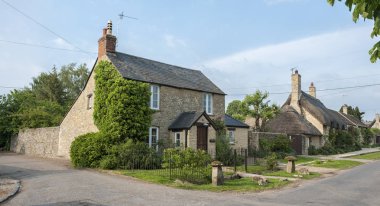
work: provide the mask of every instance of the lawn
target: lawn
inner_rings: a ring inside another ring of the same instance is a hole
[[[259,191],[279,188],[284,186],[288,184],[288,181],[283,181],[275,179],[268,179],[269,183],[264,186],[260,186],[255,182],[253,182],[251,178],[245,178],[233,180],[225,180],[225,184],[221,186],[214,186],[210,183],[204,184],[194,184],[186,182],[182,183],[179,183],[174,180],[171,180],[167,175],[156,170],[136,170],[132,171],[128,170],[117,170],[116,173],[137,178],[146,181],[150,182],[178,188],[194,190],[205,190],[218,192],[225,191],[238,191],[242,192],[249,191]]]
[[[318,160],[307,165],[310,165],[308,166],[321,167],[327,168],[342,169],[347,169],[361,165],[363,163],[355,161],[349,160]]]
[[[346,158],[360,159],[373,160],[379,160],[380,158],[380,152],[372,152],[374,153],[369,153],[365,154],[352,156]]]

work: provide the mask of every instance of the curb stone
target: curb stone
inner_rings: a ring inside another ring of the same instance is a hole
[[[7,178],[1,178],[0,181],[0,203],[2,203],[15,195],[16,195],[19,190],[21,186],[21,184],[20,180],[16,180]]]

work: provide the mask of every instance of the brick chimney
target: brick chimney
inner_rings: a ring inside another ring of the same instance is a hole
[[[315,98],[316,98],[316,88],[313,83],[312,81],[309,87],[309,94]]]
[[[292,88],[291,95],[291,101],[290,105],[298,112],[301,113],[301,110],[299,106],[299,100],[301,93],[301,75],[298,74],[298,70],[295,70],[295,72],[291,77],[291,84]]]
[[[348,109],[347,105],[343,105],[342,108],[342,112],[347,115],[348,113]]]
[[[107,52],[115,52],[116,47],[116,43],[117,39],[116,37],[112,35],[112,22],[110,19],[107,24],[107,28],[104,28],[103,31],[102,36],[98,41],[98,57],[99,59],[105,55],[106,55]]]

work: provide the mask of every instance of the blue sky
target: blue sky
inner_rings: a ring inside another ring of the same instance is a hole
[[[290,69],[296,66],[302,76],[303,90],[307,91],[310,82],[314,81],[318,90],[380,83],[380,70],[379,63],[373,64],[369,62],[368,52],[375,40],[370,38],[372,21],[353,23],[346,7],[340,1],[333,7],[329,6],[325,0],[281,0],[219,1],[213,0],[185,1],[163,0],[158,1],[94,0],[81,1],[41,0],[5,0],[21,11],[33,18],[69,42],[53,34],[11,8],[0,0],[0,17],[2,24],[0,31],[0,86],[24,87],[28,85],[33,77],[44,71],[49,71],[54,65],[58,67],[72,62],[85,63],[91,68],[97,56],[97,41],[101,34],[101,30],[109,19],[113,20],[114,30],[118,38],[118,51],[185,67],[201,70],[224,91],[229,94],[226,98],[227,103],[234,99],[242,99],[246,93],[252,93],[257,89],[269,91],[271,100],[280,105],[286,100],[288,94],[275,94],[290,92]],[[375,112],[379,113],[380,90],[378,86],[330,91],[317,91],[317,97],[325,103],[329,108],[337,110],[343,104],[359,106],[366,114],[366,119],[373,119]],[[72,50],[79,48],[90,53],[49,49],[15,44],[3,41],[18,42]],[[128,19],[119,20],[118,14],[122,12],[127,15],[138,18],[138,20]],[[9,88],[0,88],[0,95],[9,92]]]

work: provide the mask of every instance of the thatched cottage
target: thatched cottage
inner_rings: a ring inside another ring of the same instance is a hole
[[[271,132],[285,133],[292,138],[293,147],[298,154],[307,154],[309,146],[312,145],[318,148],[325,144],[325,137],[328,136],[330,129],[342,130],[346,130],[350,127],[366,127],[366,125],[352,115],[347,114],[347,108],[344,107],[343,112],[338,112],[327,108],[316,96],[316,88],[312,82],[309,88],[309,94],[301,90],[301,76],[297,70],[291,75],[291,86],[292,88],[291,93],[283,106],[279,115],[272,120],[268,122],[267,130]]]

